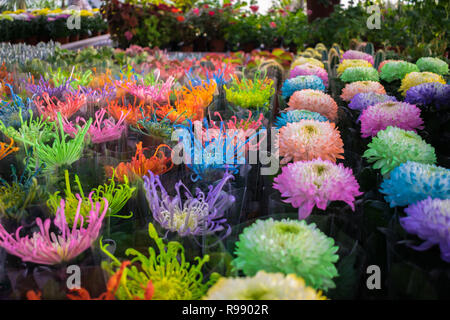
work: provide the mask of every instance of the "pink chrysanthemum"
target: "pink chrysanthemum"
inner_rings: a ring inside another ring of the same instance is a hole
[[[360,59],[365,60],[372,64],[373,65],[374,64],[374,60],[372,56],[371,55],[360,51],[352,50],[347,50],[343,55],[341,61],[347,59]]]
[[[162,103],[167,103],[169,95],[175,80],[173,77],[169,77],[165,82],[160,83],[156,83],[153,85],[146,85],[142,82],[134,83],[129,83],[123,87],[128,93],[139,98],[147,103],[153,103],[151,102]]]
[[[279,136],[279,153],[283,158],[280,163],[284,164],[291,161],[310,160],[320,158],[334,162],[338,159],[343,159],[342,153],[344,152],[343,146],[343,142],[337,129],[334,123],[328,122],[322,122],[315,120],[302,120],[298,122],[289,123],[280,129]]]
[[[411,131],[415,131],[415,129],[423,129],[423,121],[420,116],[420,109],[414,105],[405,102],[389,101],[380,103],[370,106],[362,112],[360,119],[361,121],[361,129],[362,137],[373,137],[380,131],[385,129],[389,126],[392,126]]]
[[[342,100],[346,101],[350,101],[356,94],[361,93],[365,93],[372,92],[380,94],[386,94],[386,92],[384,88],[379,82],[371,81],[357,81],[348,84],[343,88],[341,96],[340,96]]]
[[[298,65],[293,68],[290,72],[290,74],[289,78],[294,78],[298,76],[309,75],[315,75],[319,77],[323,82],[326,87],[328,87],[328,74],[326,70],[313,64],[307,63],[306,64]]]
[[[336,121],[338,108],[337,104],[331,96],[318,90],[307,89],[294,92],[290,99],[288,103],[289,107],[286,109],[287,111],[294,110],[306,110],[319,113],[324,116],[331,121]]]
[[[351,169],[343,167],[343,164],[338,164],[325,160],[317,159],[310,161],[302,161],[291,163],[282,168],[282,172],[274,180],[273,188],[279,190],[282,197],[286,198],[284,202],[290,203],[294,208],[298,208],[299,219],[304,219],[310,215],[315,205],[320,209],[325,210],[330,201],[344,201],[355,211],[354,202],[356,197],[362,194],[359,190],[359,185],[355,178]]]

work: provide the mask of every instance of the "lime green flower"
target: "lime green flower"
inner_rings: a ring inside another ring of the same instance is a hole
[[[336,254],[338,248],[335,244],[333,239],[328,237],[319,230],[315,224],[308,224],[304,221],[284,219],[280,221],[276,221],[271,218],[267,220],[258,220],[250,226],[244,229],[237,242],[235,251],[236,257],[233,264],[238,270],[242,270],[246,276],[252,276],[261,270],[268,272],[281,272],[285,274],[295,274],[303,278],[308,286],[318,289],[326,290],[335,287],[333,280],[338,274],[334,264],[340,258]]]
[[[351,67],[344,70],[340,78],[342,81],[346,82],[367,81],[379,81],[379,77],[378,73],[376,69],[372,67]]]
[[[426,164],[434,164],[436,161],[435,149],[424,141],[419,135],[412,131],[408,131],[395,127],[390,126],[383,130],[378,132],[376,136],[372,140],[372,142],[368,144],[368,148],[363,155],[369,163],[374,163],[372,168],[381,169],[381,173],[384,175],[388,173],[396,167],[408,161],[413,161]]]
[[[428,57],[421,57],[416,63],[417,67],[422,71],[426,71],[435,73],[444,76],[448,74],[449,72],[449,68],[448,64],[444,61],[438,58]]]
[[[408,73],[413,72],[418,72],[419,68],[415,64],[404,61],[393,61],[385,64],[381,69],[380,75],[381,79],[387,82],[391,82],[395,80],[400,80],[404,78]]]

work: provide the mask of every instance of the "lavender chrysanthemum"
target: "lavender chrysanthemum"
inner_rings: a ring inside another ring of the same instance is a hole
[[[325,210],[330,201],[342,201],[348,204],[354,210],[354,202],[356,197],[362,194],[359,190],[359,186],[350,168],[346,168],[341,164],[335,164],[327,160],[316,159],[309,161],[300,161],[289,164],[282,168],[282,172],[274,180],[273,188],[279,190],[282,197],[288,198],[284,202],[291,203],[294,208],[298,208],[299,219],[304,219],[310,215],[315,205],[320,209]]]
[[[405,210],[407,217],[400,218],[400,223],[407,232],[415,234],[426,242],[424,242],[418,246],[412,246],[413,249],[421,251],[426,250],[434,245],[438,244],[441,251],[441,258],[450,264],[450,199],[445,200],[428,198],[411,205],[407,208]]]
[[[403,102],[389,101],[380,103],[367,107],[362,113],[360,117],[361,125],[361,132],[363,138],[375,136],[380,130],[384,130],[389,126],[397,127],[406,130],[416,131],[416,129],[423,129],[423,121],[420,116],[420,109],[414,105]]]
[[[282,87],[282,94],[283,98],[287,99],[296,91],[307,89],[319,90],[325,92],[325,87],[323,82],[318,76],[312,75],[307,76],[297,76],[297,77],[285,80]]]
[[[343,55],[341,61],[348,59],[360,59],[365,60],[372,64],[373,65],[374,64],[374,60],[372,56],[371,55],[360,51],[352,50],[348,50],[343,53]]]
[[[445,168],[429,164],[425,164],[409,161],[398,166],[390,173],[390,177],[382,182],[380,189],[381,193],[385,194],[385,200],[389,203],[391,207],[400,206],[405,206],[425,199],[428,197],[443,199],[450,199],[450,169]]]
[[[163,227],[168,231],[177,232],[180,236],[212,234],[226,229],[224,237],[228,236],[231,231],[230,225],[226,224],[227,220],[224,216],[226,210],[229,209],[234,202],[236,198],[222,190],[226,182],[234,178],[230,173],[226,172],[220,182],[215,186],[210,185],[207,196],[199,189],[196,190],[196,196],[193,196],[184,184],[180,181],[175,184],[176,195],[172,197],[167,193],[160,180],[159,176],[156,176],[149,170],[149,177],[144,175],[144,187],[146,191],[146,197],[154,218]]]
[[[390,96],[386,94],[380,94],[372,92],[369,92],[365,93],[359,93],[354,96],[348,106],[350,109],[357,110],[362,112],[364,110],[369,106],[379,103],[389,101],[397,101],[397,100],[394,96]]]
[[[428,106],[430,105],[434,105],[439,108],[444,107],[450,105],[450,85],[437,82],[430,83],[425,83],[409,88],[406,93],[405,101],[412,104]]]
[[[284,126],[285,126],[289,123],[298,122],[302,120],[316,120],[321,122],[328,121],[328,119],[324,116],[319,113],[310,111],[308,110],[289,110],[291,111],[284,112],[280,114],[277,118],[275,122],[275,126],[279,129]]]

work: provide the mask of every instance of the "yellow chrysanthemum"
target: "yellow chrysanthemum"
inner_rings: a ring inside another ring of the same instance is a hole
[[[291,68],[294,68],[295,66],[304,64],[309,63],[315,65],[319,67],[324,68],[324,64],[320,61],[314,58],[299,57],[292,63]]]
[[[339,76],[342,75],[342,74],[346,69],[354,67],[372,67],[372,65],[368,61],[361,59],[345,59],[339,65],[337,69],[337,72]]]
[[[411,88],[420,84],[426,83],[437,82],[444,84],[446,84],[446,83],[442,76],[439,75],[431,72],[411,72],[406,75],[402,80],[401,85],[399,89],[399,92],[401,92],[403,96],[407,96],[406,95],[407,90]]]

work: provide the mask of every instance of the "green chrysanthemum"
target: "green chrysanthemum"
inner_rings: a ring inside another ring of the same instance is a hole
[[[305,285],[305,281],[301,278],[293,274],[287,275],[280,273],[267,273],[263,271],[259,271],[254,277],[236,278],[222,278],[213,286],[209,290],[207,294],[203,299],[206,300],[326,300],[326,297],[312,288]]]
[[[379,77],[378,73],[376,69],[372,67],[353,67],[345,69],[340,78],[342,81],[346,82],[367,81],[379,81]]]
[[[378,132],[376,137],[373,138],[363,156],[367,159],[369,163],[374,163],[372,168],[381,169],[382,175],[386,174],[402,163],[409,161],[413,161],[428,164],[434,164],[436,161],[435,149],[424,141],[419,135],[412,131],[408,131],[395,127],[390,126],[383,130]]]
[[[159,251],[158,255],[153,247],[148,248],[149,257],[147,257],[137,250],[130,248],[125,251],[126,256],[135,256],[131,261],[131,266],[125,268],[118,290],[116,292],[116,297],[121,300],[125,300],[138,298],[143,299],[150,280],[154,291],[152,298],[154,300],[196,300],[201,298],[205,294],[209,287],[217,281],[220,276],[214,272],[207,283],[203,281],[202,266],[209,261],[209,256],[204,254],[203,258],[195,257],[196,265],[186,261],[184,251],[184,247],[179,242],[171,241],[166,245],[158,235],[154,225],[150,223],[148,229],[150,237],[155,241]],[[121,267],[121,262],[107,250],[107,244],[103,245],[101,240],[100,242],[102,251],[113,260],[111,262],[103,261],[102,266],[109,274],[113,274]]]
[[[420,70],[421,71],[426,71],[435,73],[443,76],[448,74],[449,72],[449,68],[448,64],[444,61],[440,59],[432,57],[421,57],[416,63],[416,64]]]
[[[419,68],[414,64],[409,62],[403,61],[394,61],[385,64],[381,69],[380,74],[381,79],[387,82],[391,82],[395,80],[400,80],[404,78],[408,73],[413,72],[418,72]]]
[[[303,278],[308,286],[318,289],[325,290],[336,287],[332,279],[339,274],[334,264],[339,258],[336,253],[338,249],[332,238],[328,237],[319,230],[315,224],[308,224],[304,221],[284,219],[280,221],[270,220],[258,220],[244,230],[236,244],[236,257],[233,264],[236,268],[243,271],[245,275],[252,276],[261,270],[268,272],[281,272],[285,274],[295,274]]]

